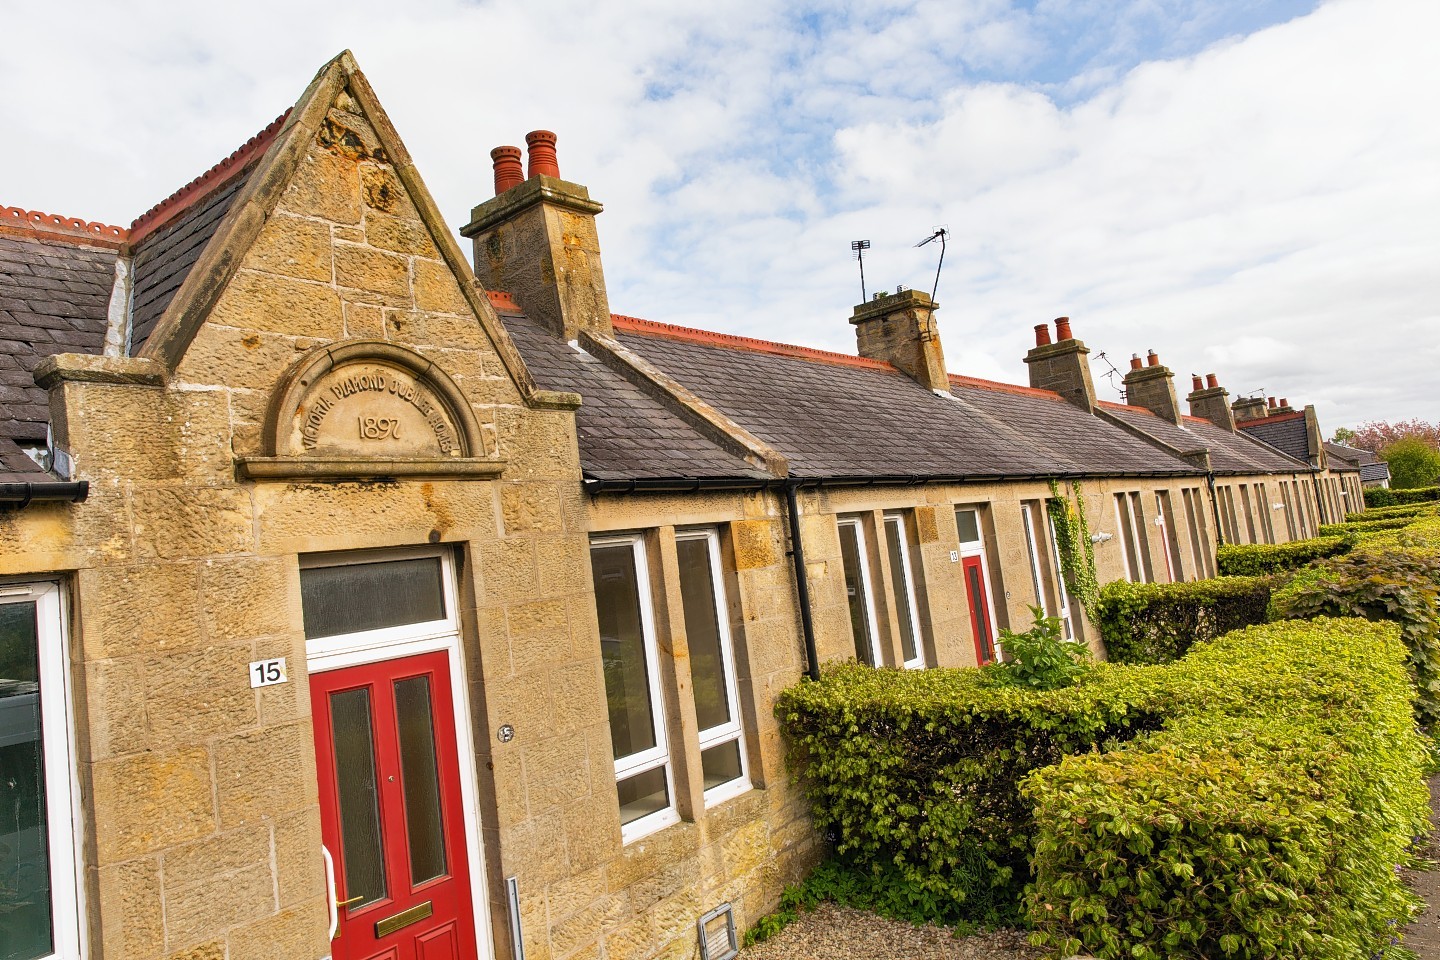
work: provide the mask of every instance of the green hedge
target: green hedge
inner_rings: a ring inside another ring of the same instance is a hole
[[[1216,552],[1217,570],[1223,576],[1257,576],[1300,568],[1315,560],[1348,552],[1356,542],[1352,536],[1320,537],[1280,544],[1221,545]]]
[[[1196,642],[1213,639],[1233,630],[1265,622],[1272,586],[1268,577],[1224,577],[1187,583],[1139,584],[1119,580],[1104,586],[1095,616],[1110,660],[1124,663],[1164,663],[1183,657]]]
[[[1399,517],[1379,518],[1362,521],[1350,521],[1343,523],[1319,525],[1318,532],[1321,537],[1334,536],[1342,536],[1353,533],[1363,533],[1403,528],[1415,522],[1416,517],[1404,516]]]
[[[1425,515],[1435,515],[1439,507],[1435,504],[1420,503],[1422,504],[1409,504],[1387,507],[1379,507],[1359,512],[1346,514],[1345,522],[1361,522],[1370,520],[1403,517],[1413,517]]]
[[[1440,721],[1440,552],[1432,548],[1367,544],[1350,555],[1329,559],[1306,571],[1273,596],[1272,616],[1297,619],[1319,616],[1344,616],[1399,622],[1409,668],[1418,692],[1415,707],[1418,721],[1429,727]]]
[[[1393,625],[1325,619],[1254,627],[1202,646],[1166,670],[1164,682],[1178,702],[1164,730],[1109,751],[1072,756],[1027,778],[1022,791],[1035,808],[1034,882],[1026,898],[1037,941],[1067,955],[1084,951],[1100,958],[1308,958],[1312,960],[1401,956],[1393,936],[1418,903],[1396,874],[1413,838],[1427,831],[1428,795],[1422,776],[1427,755],[1412,722],[1405,654]]]
[[[1009,923],[1019,919],[1021,894],[1028,879],[1033,809],[1019,794],[1019,780],[1037,769],[1159,727],[1163,713],[1173,705],[1162,681],[1163,667],[1129,667],[1099,662],[1073,686],[1046,691],[997,684],[982,671],[955,668],[914,671],[878,670],[854,664],[829,667],[818,682],[805,681],[781,693],[775,710],[791,743],[790,759],[802,769],[816,826],[833,834],[835,855],[847,866],[890,876],[895,884],[934,904],[933,920]]]
[[[1422,503],[1440,500],[1440,486],[1406,489],[1366,488],[1362,491],[1366,508]]]

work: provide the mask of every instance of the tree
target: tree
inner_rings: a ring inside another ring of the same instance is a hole
[[[1353,445],[1377,453],[1387,446],[1397,441],[1413,437],[1425,441],[1433,448],[1440,449],[1440,423],[1431,423],[1417,419],[1393,422],[1375,421],[1364,423],[1353,431]]]
[[[1390,467],[1392,487],[1398,489],[1425,487],[1436,485],[1440,480],[1440,453],[1433,444],[1417,436],[1411,436],[1391,442],[1380,451],[1380,456]]]
[[[1341,427],[1336,429],[1331,442],[1342,445],[1356,447],[1357,438],[1356,431],[1345,427]]]

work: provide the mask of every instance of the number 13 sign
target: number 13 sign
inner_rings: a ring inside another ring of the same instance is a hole
[[[287,682],[286,659],[281,658],[253,662],[249,664],[250,685],[252,689]]]

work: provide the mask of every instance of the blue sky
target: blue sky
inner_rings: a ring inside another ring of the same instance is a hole
[[[849,241],[868,238],[870,290],[931,286],[937,250],[912,246],[941,224],[951,231],[938,315],[951,370],[1021,383],[1033,324],[1068,313],[1079,336],[1123,368],[1130,353],[1155,348],[1185,386],[1189,374],[1215,372],[1232,393],[1262,391],[1317,406],[1326,429],[1374,418],[1440,418],[1432,377],[1440,365],[1440,120],[1440,61],[1428,47],[1440,30],[1440,5],[1430,0],[1333,0],[1325,3],[1164,0],[791,2],[732,0],[728,3],[414,0],[405,4],[360,0],[345,6],[254,0],[243,8],[138,0],[120,5],[95,1],[8,9],[0,67],[7,149],[0,153],[0,203],[123,224],[222,157],[294,101],[319,65],[344,47],[355,51],[452,226],[490,194],[489,149],[541,126],[558,132],[561,174],[585,184],[608,208],[599,221],[612,308],[619,313],[853,351],[848,315],[860,292]]]

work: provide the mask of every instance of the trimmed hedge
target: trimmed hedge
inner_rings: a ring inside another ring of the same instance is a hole
[[[1363,521],[1348,521],[1343,523],[1319,525],[1318,532],[1321,537],[1334,536],[1342,536],[1352,533],[1364,533],[1403,528],[1414,522],[1416,518],[1407,516],[1388,518],[1379,518]]]
[[[1272,583],[1268,577],[1223,577],[1186,583],[1144,584],[1116,581],[1104,586],[1095,616],[1110,660],[1125,663],[1166,663],[1183,657],[1196,642],[1210,640],[1229,632],[1266,621]]]
[[[1362,493],[1366,507],[1382,507],[1440,501],[1440,485],[1409,489],[1365,488]]]
[[[1361,522],[1370,520],[1403,517],[1413,517],[1427,515],[1435,515],[1440,506],[1422,503],[1368,509],[1362,512],[1348,513],[1345,518],[1346,522]]]
[[[1353,536],[1329,536],[1278,544],[1221,545],[1216,552],[1217,570],[1223,576],[1257,576],[1300,568],[1315,560],[1346,553],[1354,547],[1356,541]]]
[[[1440,552],[1432,548],[1366,544],[1350,555],[1327,560],[1306,571],[1274,595],[1271,612],[1275,617],[1299,619],[1321,616],[1363,617],[1375,621],[1397,621],[1401,629],[1400,638],[1407,651],[1407,663],[1417,690],[1416,719],[1428,727],[1440,720]],[[1440,523],[1432,524],[1440,533]]]
[[[1165,669],[1163,682],[1178,702],[1164,730],[1113,750],[1073,756],[1026,779],[1022,792],[1035,806],[1034,882],[1026,897],[1027,911],[1038,930],[1032,939],[1068,955],[1086,951],[1100,958],[1309,958],[1313,960],[1401,956],[1393,936],[1419,903],[1397,875],[1413,837],[1427,832],[1426,751],[1413,723],[1403,651],[1394,625],[1327,619],[1255,627],[1197,647],[1187,658]]]

